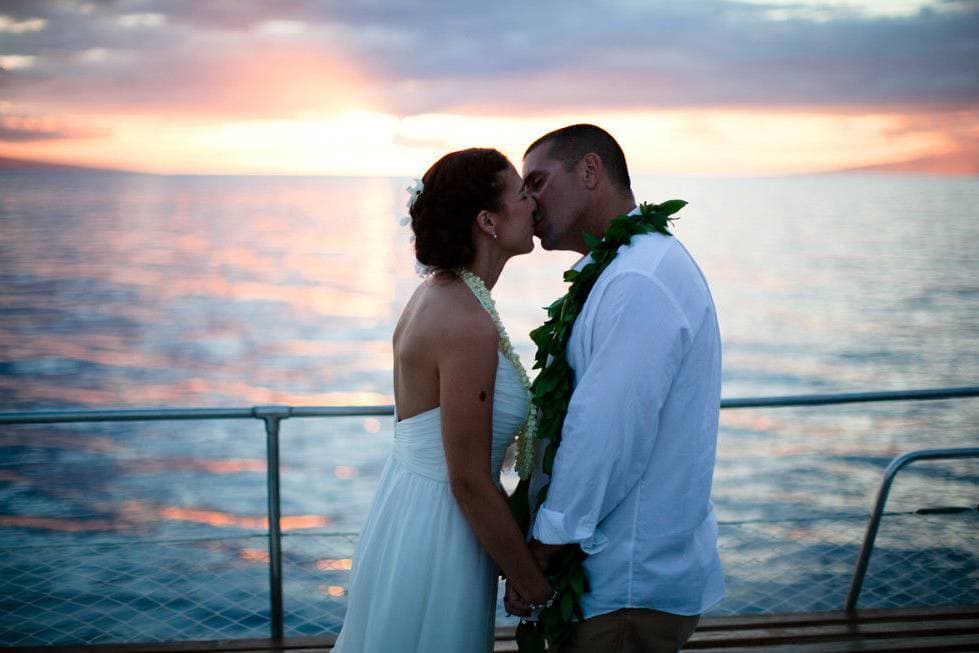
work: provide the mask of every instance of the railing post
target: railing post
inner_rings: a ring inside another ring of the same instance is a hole
[[[954,459],[960,458],[979,457],[979,448],[960,448],[956,449],[934,449],[913,451],[894,459],[885,470],[873,511],[869,520],[863,544],[854,571],[844,608],[847,613],[855,611],[874,545],[880,522],[893,480],[897,474],[904,466],[919,460]]]
[[[282,562],[281,547],[281,506],[280,495],[279,428],[281,420],[288,418],[291,411],[290,407],[267,406],[253,408],[254,417],[264,420],[267,438],[267,477],[269,554],[270,634],[272,639],[282,639],[284,634],[283,625]]]

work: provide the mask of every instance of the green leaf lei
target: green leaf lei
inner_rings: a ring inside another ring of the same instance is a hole
[[[590,250],[592,261],[578,271],[571,269],[564,272],[564,280],[571,284],[566,294],[547,308],[548,320],[529,334],[537,347],[534,368],[541,370],[531,386],[531,401],[540,410],[536,439],[546,441],[543,456],[543,472],[551,474],[573,388],[573,371],[567,360],[566,351],[573,326],[597,279],[616,256],[620,247],[629,243],[634,235],[655,232],[670,236],[669,223],[674,220],[671,216],[686,205],[686,201],[673,199],[660,204],[640,204],[638,215],[620,215],[613,219],[601,240],[584,232],[584,239]],[[577,545],[565,549],[556,557],[550,570],[550,581],[557,591],[556,599],[550,607],[544,609],[536,622],[522,621],[517,628],[516,639],[521,653],[543,653],[545,646],[556,648],[568,641],[572,633],[572,615],[582,620],[581,598],[590,588],[582,563],[587,556]],[[530,516],[529,479],[520,481],[511,499],[511,509],[523,532],[528,530]],[[534,505],[539,506],[546,500],[549,483],[540,490]]]

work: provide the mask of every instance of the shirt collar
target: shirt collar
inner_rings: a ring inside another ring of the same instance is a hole
[[[579,259],[572,267],[575,271],[579,271],[592,261],[591,255],[589,254]],[[640,209],[638,205],[626,215],[631,216],[640,215]]]

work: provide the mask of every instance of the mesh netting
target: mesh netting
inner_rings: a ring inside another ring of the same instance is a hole
[[[269,636],[268,545],[265,535],[234,538],[139,542],[111,542],[0,549],[0,594],[3,598],[0,639],[5,646],[244,638]],[[720,524],[720,548],[727,581],[727,597],[709,615],[837,610],[843,606],[866,526],[866,517],[832,517],[794,520],[729,522]],[[927,605],[979,604],[979,512],[969,510],[951,514],[888,514],[883,519],[859,603],[860,608],[894,608]],[[283,538],[284,627],[286,636],[337,633],[343,618],[356,533],[294,533]],[[498,609],[498,624],[515,623]]]

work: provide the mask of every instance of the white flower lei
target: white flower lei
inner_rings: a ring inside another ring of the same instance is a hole
[[[513,347],[497,311],[495,303],[481,278],[467,269],[458,269],[454,271],[472,291],[480,303],[490,315],[498,331],[500,342],[500,350],[516,371],[519,379],[528,397],[530,397],[530,382],[526,371]],[[521,479],[527,479],[532,471],[534,459],[534,444],[537,428],[538,412],[532,401],[530,401],[526,420],[518,432],[516,440],[516,471]]]

